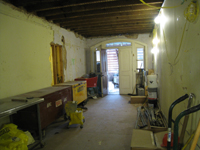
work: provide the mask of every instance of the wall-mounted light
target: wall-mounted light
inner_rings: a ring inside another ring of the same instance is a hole
[[[158,24],[161,22],[161,17],[159,16],[157,16],[154,20],[155,23]]]
[[[160,51],[159,50],[157,47],[154,47],[151,51],[151,53],[156,54]]]
[[[157,45],[160,41],[157,37],[157,36],[152,40],[154,41],[152,41],[154,45]]]
[[[168,19],[167,18],[164,14],[165,13],[160,13],[154,20],[155,23],[158,24],[165,24],[166,23]]]

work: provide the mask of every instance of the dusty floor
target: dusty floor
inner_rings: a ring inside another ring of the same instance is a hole
[[[90,99],[86,106],[89,109],[84,113],[85,121],[83,129],[80,129],[79,125],[68,129],[66,127],[68,122],[64,122],[62,118],[48,127],[46,131],[46,137],[44,138],[45,146],[42,150],[81,150],[79,149],[86,150],[129,150],[130,148],[132,130],[134,127],[135,122],[137,113],[136,108],[133,104],[129,104],[128,102],[130,98],[129,96],[113,95],[109,95],[105,97],[97,99]]]

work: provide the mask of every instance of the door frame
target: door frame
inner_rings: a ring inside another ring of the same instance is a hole
[[[144,61],[144,70],[148,70],[147,59],[147,44],[143,43],[142,42],[130,39],[116,38],[114,39],[106,40],[102,42],[100,42],[90,47],[90,56],[91,66],[90,70],[91,72],[95,72],[96,68],[95,59],[97,58],[94,56],[94,52],[97,50],[106,49],[114,48],[112,49],[120,49],[120,48],[122,49],[123,47],[106,47],[107,42],[108,43],[119,42],[131,42],[131,46],[123,46],[126,47],[131,47],[132,49],[132,53],[135,57],[133,57],[132,62],[133,60],[133,64],[137,65],[136,62],[137,58],[136,57],[137,57],[137,53],[136,44],[143,45],[144,47],[145,58]],[[136,84],[136,70],[132,70],[133,84],[132,82],[133,86],[132,84],[133,87],[135,82]],[[136,93],[136,90],[133,92]],[[135,68],[137,68],[136,66]]]

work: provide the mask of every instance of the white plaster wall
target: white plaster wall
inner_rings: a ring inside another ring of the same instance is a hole
[[[159,100],[161,104],[161,108],[166,116],[168,115],[168,110],[172,102],[181,96],[185,94],[193,93],[196,95],[196,99],[193,101],[192,106],[196,105],[200,103],[200,80],[199,76],[200,72],[199,65],[200,67],[200,18],[194,23],[187,23],[186,26],[184,36],[183,33],[184,27],[186,20],[184,16],[184,11],[189,4],[190,0],[179,7],[172,9],[163,9],[162,14],[167,18],[167,22],[164,24],[163,22],[158,28],[158,37],[161,41],[159,45],[159,53],[155,57],[155,70],[158,75],[159,87]],[[185,139],[186,140],[195,130],[200,117],[200,111],[189,116],[189,120],[187,128],[187,133]],[[181,112],[186,109],[187,105],[187,101],[181,103],[174,108],[173,115],[173,120]],[[166,0],[163,6],[174,6],[179,5],[182,1]],[[182,35],[183,35],[183,39],[179,55],[178,55],[179,48],[181,41]],[[178,54],[177,61],[177,63],[173,62]],[[180,125],[180,129],[183,122],[182,118]],[[195,149],[199,149],[198,145]],[[198,143],[200,146],[200,140]]]
[[[64,70],[65,81],[73,80],[76,78],[81,76],[86,73],[85,56],[85,51],[86,43],[85,39],[80,36],[76,35],[72,32],[66,30],[33,15],[27,13],[15,7],[0,0],[0,99],[43,88],[51,86],[52,82],[52,75],[50,57],[51,54],[50,49],[50,44],[51,42],[62,45],[66,50],[65,56],[67,59]],[[4,118],[0,120],[0,125],[9,122],[9,118]],[[63,35],[65,39],[65,44],[61,43],[61,39]]]
[[[85,39],[80,36],[76,35],[72,32],[66,30],[33,15],[28,14],[11,5],[4,2],[0,1],[0,58],[0,99],[3,98],[35,90],[42,88],[51,86],[52,78],[51,63],[49,59],[50,54],[50,44],[51,42],[62,45],[66,50],[66,52],[67,64],[64,70],[65,77],[65,81],[73,80],[78,77],[82,76],[86,72],[85,57],[85,50],[86,44]],[[65,39],[65,45],[60,41],[63,35]]]
[[[72,32],[68,31],[57,26],[53,26],[54,34],[54,43],[56,44],[63,45],[66,50],[67,65],[64,69],[65,78],[64,81],[73,81],[75,78],[80,77],[86,73],[86,67],[85,56],[86,40],[80,36],[76,35]],[[64,46],[61,40],[62,36],[64,36],[65,42]]]
[[[116,39],[120,38],[121,39],[130,39],[132,38],[128,38],[124,36],[112,36],[110,37],[106,37],[92,38],[88,38],[86,41],[87,48],[86,55],[87,59],[86,63],[87,69],[87,73],[91,72],[90,71],[90,47],[94,45],[107,40]],[[152,67],[152,52],[151,54],[152,45],[151,40],[152,42],[152,37],[149,37],[149,34],[139,34],[137,39],[133,38],[133,40],[141,42],[147,44],[147,49],[148,57],[147,55],[148,63],[148,68],[151,69],[152,69],[153,65]]]
[[[0,98],[3,98],[15,95],[45,87],[50,86],[52,81],[51,72],[51,68],[49,60],[50,50],[50,43],[53,39],[53,32],[50,27],[49,24],[44,22],[43,20],[19,11],[16,8],[1,1],[0,4],[0,67]]]

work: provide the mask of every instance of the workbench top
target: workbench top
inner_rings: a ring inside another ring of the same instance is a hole
[[[25,97],[14,96],[12,97],[1,99],[0,100],[0,118],[2,118],[8,116],[17,112],[17,111],[28,107],[39,103],[44,101],[44,99],[42,98],[29,98],[29,99]]]
[[[70,86],[64,86],[66,87],[58,86],[52,86],[54,87],[49,87],[33,91],[18,95],[18,96],[27,97],[31,97],[29,96],[34,97],[43,97],[50,94],[58,91],[63,90],[67,88],[70,88]]]
[[[60,83],[55,86],[64,85],[73,85],[86,83],[86,81],[67,81],[69,82]]]

